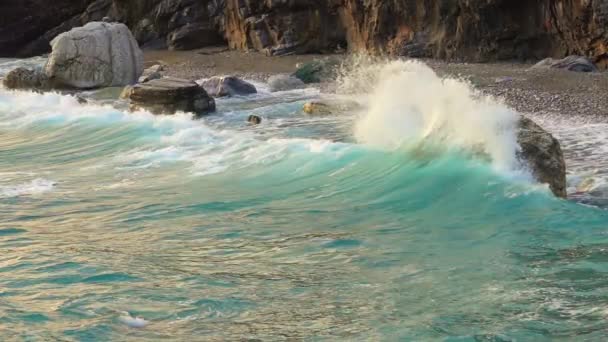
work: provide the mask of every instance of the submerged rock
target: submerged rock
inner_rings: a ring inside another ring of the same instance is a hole
[[[304,82],[295,76],[283,74],[278,74],[280,75],[275,75],[271,76],[268,80],[269,87],[272,92],[283,91],[302,88],[306,86]]]
[[[561,69],[570,71],[581,72],[598,72],[597,68],[588,58],[581,56],[568,56],[568,57],[561,59],[546,58],[533,66],[532,69]]]
[[[36,70],[32,70],[20,67],[11,71],[7,74],[3,80],[3,84],[6,88],[11,89],[38,89],[43,90],[51,88],[50,80],[48,78],[43,72]]]
[[[529,168],[535,178],[542,183],[548,184],[553,193],[558,197],[567,198],[566,183],[566,168],[562,150],[557,139],[533,121],[525,117],[521,117],[518,124],[518,131],[517,140],[521,148],[518,154],[518,158],[523,164]]]
[[[155,80],[125,88],[121,97],[130,99],[130,110],[136,110],[142,108],[150,111],[156,114],[173,114],[178,111],[188,112],[192,112],[198,115],[203,115],[215,111],[215,101],[207,93],[203,88],[193,81],[169,77]]]
[[[250,83],[233,76],[224,76],[222,77],[216,76],[203,81],[201,85],[207,92],[210,96],[217,97],[247,95],[257,93],[257,90],[254,85]]]
[[[45,69],[46,74],[56,85],[75,88],[91,88],[128,85],[136,82],[143,71],[143,55],[137,43],[128,28],[123,24],[117,23],[91,22],[84,26],[73,29],[56,37],[51,43],[52,51]]]

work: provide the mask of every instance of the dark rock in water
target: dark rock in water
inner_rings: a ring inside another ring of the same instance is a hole
[[[340,65],[340,61],[336,58],[325,58],[312,61],[299,66],[295,73],[293,75],[305,83],[317,83],[329,80],[335,77],[337,73],[337,70]]]
[[[517,139],[521,149],[518,153],[518,158],[523,164],[529,168],[535,178],[542,183],[548,184],[553,193],[558,197],[567,198],[566,185],[566,168],[562,150],[558,141],[549,133],[530,119],[521,116],[518,126],[519,126]]]
[[[31,70],[24,68],[20,67],[11,71],[7,74],[3,80],[4,86],[9,89],[22,89],[43,90],[47,90],[51,88],[51,83],[48,77],[41,71],[35,70]]]
[[[250,115],[248,118],[248,122],[255,125],[260,124],[262,121],[261,117],[260,117],[256,115]]]
[[[598,69],[588,58],[580,56],[569,56],[562,59],[557,59],[547,58],[534,65],[532,69],[561,69],[570,71],[581,72],[598,72]]]
[[[87,104],[88,102],[88,100],[83,97],[79,95],[75,95],[75,97],[79,104]]]
[[[271,76],[268,80],[268,84],[272,92],[283,91],[302,88],[305,87],[305,83],[297,77],[291,75],[282,74],[276,75]]]
[[[178,111],[188,112],[192,112],[198,115],[203,115],[215,111],[215,101],[207,93],[204,89],[195,82],[187,80],[175,78],[162,78],[139,84],[126,88],[121,97],[127,97],[130,101],[130,106],[131,110],[136,110],[142,108],[150,111],[156,114],[173,114]]]
[[[244,95],[247,95],[257,93],[257,90],[254,85],[250,83],[233,76],[228,76],[220,77],[216,76],[203,81],[202,85],[210,96],[217,97]]]

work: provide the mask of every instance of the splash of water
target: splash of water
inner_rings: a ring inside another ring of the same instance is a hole
[[[494,166],[500,170],[514,170],[518,168],[516,153],[518,147],[516,133],[518,114],[496,99],[480,94],[464,81],[450,78],[440,78],[431,68],[420,62],[410,61],[380,61],[362,57],[355,57],[343,70],[338,80],[339,91],[365,97],[367,103],[355,127],[355,137],[359,142],[378,147],[392,149],[429,143],[447,148],[457,148],[481,153],[490,158]]]

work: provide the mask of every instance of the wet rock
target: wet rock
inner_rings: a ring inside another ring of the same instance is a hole
[[[268,79],[268,83],[269,87],[272,92],[283,91],[302,88],[306,86],[304,82],[295,76],[283,74],[273,75]]]
[[[51,85],[50,81],[46,75],[42,71],[36,70],[32,70],[20,67],[11,71],[7,74],[3,80],[3,85],[8,89],[37,89],[41,90],[50,89]]]
[[[558,141],[549,133],[533,121],[525,117],[521,117],[518,125],[519,127],[517,139],[521,149],[518,153],[518,157],[524,166],[527,166],[537,180],[542,183],[548,184],[553,193],[558,197],[567,198],[566,183],[566,168],[562,150]]]
[[[254,85],[250,83],[233,76],[226,76],[220,77],[216,76],[203,81],[201,84],[210,96],[216,97],[233,96],[242,96],[257,93],[257,90]]]
[[[303,105],[303,110],[306,114],[313,115],[331,115],[333,111],[334,113],[334,108],[328,104],[323,102],[308,102]]]
[[[52,51],[45,69],[47,76],[53,80],[57,85],[75,88],[91,88],[115,86],[122,86],[135,83],[143,71],[143,55],[137,43],[128,28],[124,24],[116,23],[92,22],[82,27],[73,29],[56,37],[52,42]]]
[[[336,58],[325,58],[312,61],[299,66],[295,73],[292,75],[306,83],[317,83],[330,80],[336,76],[338,67],[340,66],[340,61]]]
[[[247,121],[251,124],[252,124],[256,125],[261,123],[262,121],[261,117],[260,117],[256,115],[250,115]]]
[[[577,72],[598,72],[597,68],[588,58],[580,56],[568,56],[568,57],[561,59],[546,58],[538,63],[531,68],[533,69],[559,69]]]
[[[169,77],[153,80],[142,84],[138,84],[125,88],[121,97],[130,99],[130,106],[131,110],[136,110],[142,108],[150,111],[156,114],[173,114],[179,111],[188,112],[192,112],[198,115],[204,115],[209,113],[215,111],[215,101],[207,93],[203,88],[193,81]]]

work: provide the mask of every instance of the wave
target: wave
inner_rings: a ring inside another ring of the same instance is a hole
[[[0,198],[6,198],[31,195],[36,195],[51,191],[55,186],[55,182],[46,179],[38,178],[26,183],[24,183],[13,185],[4,185],[0,186]]]

